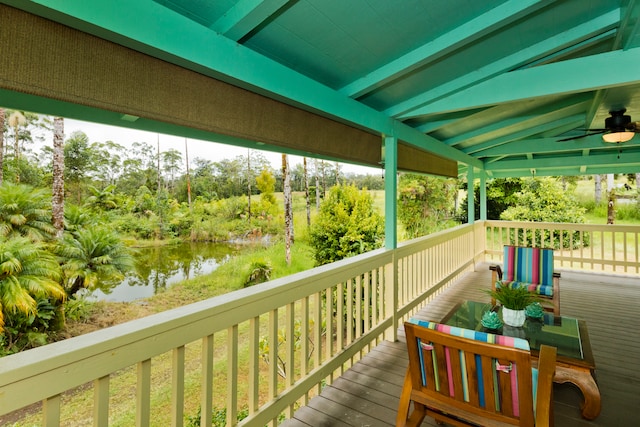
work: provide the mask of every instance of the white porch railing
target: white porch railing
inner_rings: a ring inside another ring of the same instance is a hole
[[[226,408],[226,425],[236,425],[238,412],[243,409],[249,415],[238,424],[249,426],[276,425],[280,417],[288,417],[301,405],[383,338],[394,339],[399,324],[423,302],[451,284],[462,273],[473,268],[475,259],[484,253],[484,227],[477,225],[467,225],[402,244],[397,250],[380,250],[169,311],[0,359],[0,416],[42,401],[42,411],[37,415],[45,426],[65,424],[98,425],[183,425],[185,417],[194,415],[201,409],[200,425],[211,426],[213,409]],[[121,400],[135,400],[135,414],[122,414]]]
[[[486,255],[488,259],[502,260],[502,249],[504,244],[512,244],[525,246],[550,247],[555,248],[554,257],[556,267],[564,268],[640,275],[640,226],[553,223],[494,221],[485,221],[487,237]]]

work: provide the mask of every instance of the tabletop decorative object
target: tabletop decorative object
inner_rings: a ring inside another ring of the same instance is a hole
[[[534,302],[526,307],[525,312],[527,316],[528,317],[538,319],[542,318],[544,315],[544,310],[540,303],[536,302]]]
[[[482,326],[488,329],[492,330],[496,330],[502,327],[503,323],[499,316],[497,312],[492,311],[488,311],[483,314],[481,321]]]
[[[487,290],[488,294],[502,305],[502,319],[506,325],[517,327],[521,327],[524,323],[525,319],[525,308],[539,298],[534,293],[523,287],[510,287],[504,286],[494,290],[492,289]]]

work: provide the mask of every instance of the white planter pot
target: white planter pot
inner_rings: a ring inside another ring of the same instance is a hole
[[[503,322],[507,325],[515,327],[521,327],[524,323],[526,317],[525,310],[514,310],[503,307],[502,312]]]

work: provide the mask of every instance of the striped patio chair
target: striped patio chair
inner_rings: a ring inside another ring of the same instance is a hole
[[[539,295],[541,299],[549,301],[552,306],[544,308],[553,312],[555,316],[560,316],[560,293],[559,284],[560,274],[553,271],[554,266],[553,249],[524,247],[508,245],[504,246],[503,269],[498,265],[489,266],[492,272],[492,286],[494,290],[503,286],[512,287],[525,287]],[[495,300],[491,300],[494,305]]]
[[[411,320],[405,323],[405,328],[409,358],[409,365],[401,394],[396,426],[419,426],[427,415],[439,422],[458,426],[465,425],[494,425],[543,426],[553,425],[553,377],[555,370],[556,348],[543,345],[540,350],[537,370],[532,367],[532,358],[527,340],[491,334],[429,322]]]

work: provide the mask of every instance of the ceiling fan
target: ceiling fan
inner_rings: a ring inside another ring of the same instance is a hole
[[[584,138],[591,135],[602,134],[604,142],[617,143],[629,141],[636,133],[640,133],[640,122],[632,122],[630,115],[624,115],[627,109],[621,108],[623,109],[609,111],[610,117],[605,119],[605,128],[599,129],[587,129],[584,131],[589,132],[582,135],[561,139],[557,141],[560,142],[574,140]]]

